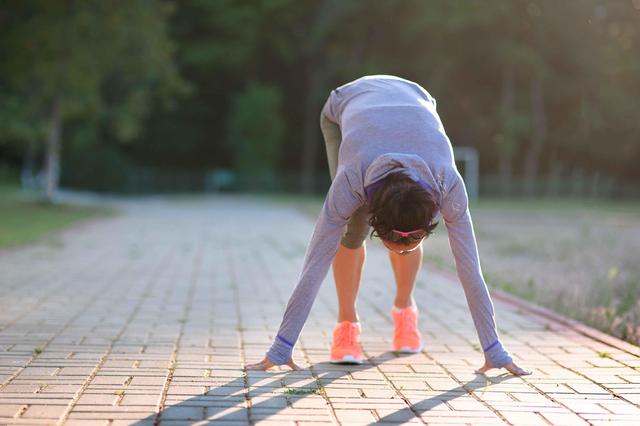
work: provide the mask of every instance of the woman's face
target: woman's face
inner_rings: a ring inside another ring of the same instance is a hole
[[[423,237],[420,241],[412,242],[407,244],[403,244],[382,239],[381,240],[384,245],[390,250],[398,254],[403,255],[411,252],[419,248],[419,247],[424,239]]]

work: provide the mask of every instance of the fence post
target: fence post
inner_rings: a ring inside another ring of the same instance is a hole
[[[471,201],[477,201],[478,197],[479,175],[479,162],[477,149],[470,147],[454,147],[454,156],[456,161],[464,161],[464,174],[463,178],[467,189],[468,196]]]

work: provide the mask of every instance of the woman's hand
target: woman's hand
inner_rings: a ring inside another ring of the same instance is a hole
[[[274,362],[273,364],[266,356],[263,360],[257,363],[253,364],[249,364],[244,367],[247,371],[251,370],[256,371],[265,371],[275,366]],[[301,370],[301,367],[294,363],[292,358],[285,364],[293,370]]]
[[[513,362],[509,363],[504,366],[503,367],[513,374],[517,376],[528,375],[532,374],[532,371],[525,370],[518,366]],[[484,374],[488,370],[495,367],[490,364],[489,360],[485,358],[485,364],[480,368],[474,371],[477,374]]]

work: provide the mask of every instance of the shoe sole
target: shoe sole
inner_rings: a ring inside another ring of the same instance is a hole
[[[330,362],[334,364],[362,364],[363,360],[361,358],[357,358],[351,355],[346,355],[340,359],[331,359]]]
[[[402,347],[402,348],[392,350],[395,352],[406,354],[411,354],[418,353],[422,351],[422,347],[414,348],[406,347]]]

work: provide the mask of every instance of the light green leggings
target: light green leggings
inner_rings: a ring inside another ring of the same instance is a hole
[[[330,99],[328,99],[324,106],[320,115],[320,126],[324,139],[325,143],[330,174],[332,180],[335,178],[338,162],[340,144],[342,139],[340,127],[326,117],[325,110],[328,106]],[[348,248],[355,249],[361,247],[369,232],[370,228],[368,224],[369,210],[369,205],[366,203],[355,211],[348,222],[345,232],[341,240],[341,244]]]

